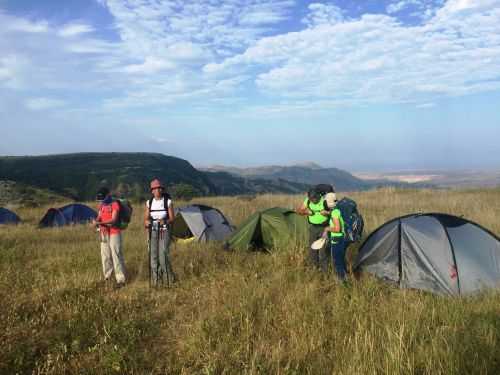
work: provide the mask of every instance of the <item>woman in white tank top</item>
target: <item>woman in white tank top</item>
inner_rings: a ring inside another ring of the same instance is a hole
[[[176,277],[171,265],[169,253],[170,237],[169,225],[173,223],[174,217],[174,213],[172,201],[169,195],[164,193],[164,186],[158,179],[154,179],[150,185],[151,190],[153,197],[146,202],[144,220],[144,224],[148,231],[149,239],[148,244],[150,268],[150,281],[151,285],[158,286],[160,283],[168,285],[176,281]]]

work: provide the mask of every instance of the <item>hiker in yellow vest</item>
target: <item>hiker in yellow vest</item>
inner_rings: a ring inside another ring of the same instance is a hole
[[[329,252],[328,245],[325,249],[315,250],[311,249],[311,244],[323,235],[324,229],[328,226],[330,214],[326,206],[324,199],[321,194],[314,189],[310,189],[304,203],[295,211],[299,214],[307,217],[309,225],[309,259],[314,266],[324,271],[326,271],[328,267],[328,260]]]
[[[336,206],[337,201],[336,198],[335,193],[328,193],[325,198],[328,208],[331,209],[330,217],[328,226],[324,228],[323,237],[328,238],[330,243],[327,247],[327,250],[334,264],[333,265],[338,278],[344,282],[346,279],[347,272],[345,260],[346,245],[345,238],[345,224],[340,210]]]

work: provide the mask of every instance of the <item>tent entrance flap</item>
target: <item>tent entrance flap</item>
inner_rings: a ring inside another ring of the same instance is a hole
[[[192,238],[193,237],[193,233],[192,233],[182,215],[178,215],[178,217],[174,221],[172,227],[172,235],[177,238],[184,239]]]
[[[264,245],[264,241],[262,232],[261,223],[262,222],[261,217],[259,217],[255,230],[249,243],[251,248],[262,248]]]

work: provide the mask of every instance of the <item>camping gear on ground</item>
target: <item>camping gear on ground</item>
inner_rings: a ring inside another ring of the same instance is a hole
[[[0,207],[0,224],[17,224],[21,222],[20,218],[13,212],[5,208]]]
[[[356,202],[349,198],[345,197],[338,201],[335,207],[339,209],[342,215],[344,223],[345,239],[348,245],[353,242],[357,242],[361,240],[363,234],[364,226],[364,221],[362,216],[358,211]]]
[[[180,240],[186,242],[197,240],[201,242],[208,241],[223,241],[233,232],[234,228],[220,210],[209,206],[199,204],[195,204],[175,209],[175,218],[172,225],[172,235],[175,240]]]
[[[276,248],[287,246],[295,246],[298,244],[303,247],[307,246],[309,235],[309,227],[306,218],[289,209],[276,207],[257,212],[252,215],[244,222],[237,229],[228,240],[225,247],[231,249],[239,250],[256,249],[264,249],[269,250]]]
[[[496,235],[477,224],[466,219],[446,214],[436,213],[413,214],[396,218],[387,222],[374,231],[361,245],[354,268],[355,272],[368,272],[388,281],[396,283],[402,288],[420,289],[446,295],[460,295],[473,293],[485,288],[500,287],[500,240]]]
[[[54,227],[75,224],[84,224],[91,221],[97,217],[97,213],[91,208],[85,205],[76,203],[67,205],[60,208],[50,208],[39,222],[39,227]]]

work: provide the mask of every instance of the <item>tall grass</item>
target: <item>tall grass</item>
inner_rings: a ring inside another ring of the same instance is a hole
[[[0,228],[0,369],[1,374],[41,374],[79,373],[98,374],[251,374],[266,373],[291,374],[500,374],[500,292],[490,292],[467,298],[444,298],[422,292],[396,289],[368,276],[347,286],[339,285],[334,277],[319,274],[306,265],[304,249],[296,247],[279,249],[271,254],[224,252],[218,244],[175,245],[172,250],[174,268],[181,281],[171,289],[149,290],[145,234],[141,226],[142,208],[136,207],[133,224],[125,233],[125,258],[130,280],[126,288],[114,291],[101,285],[101,266],[96,232],[85,226],[57,229],[36,229],[35,225],[47,207],[17,210],[26,223],[17,227]],[[500,233],[500,190],[438,191],[433,190],[405,191],[386,189],[350,194],[358,203],[366,221],[368,233],[390,218],[417,211],[445,212],[462,215],[483,225],[495,233]],[[301,196],[265,195],[249,201],[235,197],[202,198],[196,201],[218,207],[236,224],[257,210],[274,206],[293,207],[301,202]],[[354,245],[348,258],[353,257],[357,250]]]

